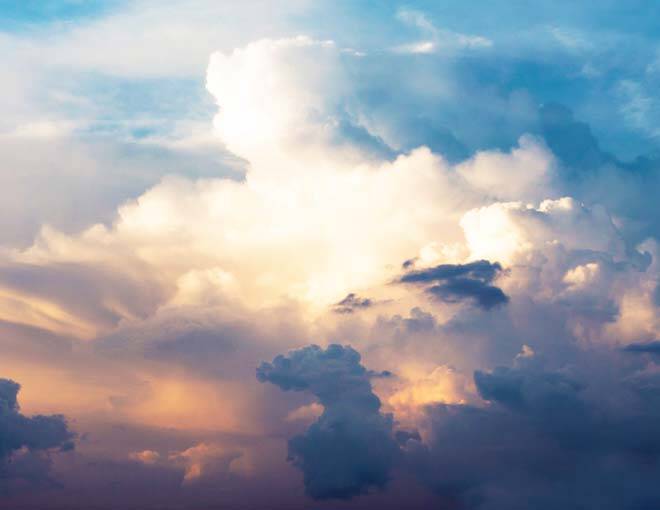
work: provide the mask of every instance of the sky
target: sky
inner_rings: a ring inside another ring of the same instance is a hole
[[[18,510],[399,509],[495,510],[552,509],[644,510],[660,507],[660,334],[660,5],[650,0],[551,1],[189,0],[0,0],[0,370],[0,507]]]

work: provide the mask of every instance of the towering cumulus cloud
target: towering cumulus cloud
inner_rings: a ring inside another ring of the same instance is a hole
[[[290,352],[287,356],[278,355],[271,363],[263,363],[257,370],[257,378],[262,382],[271,382],[286,391],[307,391],[317,397],[324,409],[322,414],[304,435],[294,437],[289,443],[289,459],[303,471],[306,493],[315,498],[349,498],[364,492],[373,487],[382,488],[389,479],[391,469],[400,455],[392,431],[392,416],[380,413],[381,402],[373,392],[370,379],[374,375],[361,366],[359,353],[350,347],[333,344],[324,349],[314,345]]]

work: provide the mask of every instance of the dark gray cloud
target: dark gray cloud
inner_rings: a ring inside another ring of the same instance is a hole
[[[426,291],[436,298],[446,302],[457,302],[465,300],[470,300],[483,309],[489,309],[507,303],[509,298],[500,288],[490,284],[502,271],[502,267],[498,262],[492,263],[486,260],[480,260],[464,264],[444,264],[429,268],[411,271],[403,275],[399,280],[403,283],[427,285]],[[403,267],[410,267],[407,260]]]
[[[479,395],[489,403],[482,407],[463,405],[436,405],[428,409],[431,431],[427,442],[409,441],[407,445],[408,462],[414,473],[437,493],[454,501],[457,508],[500,510],[511,508],[577,508],[624,509],[655,508],[660,502],[660,489],[652,481],[660,475],[660,436],[657,432],[660,420],[657,404],[660,397],[660,382],[657,376],[638,371],[612,354],[605,356],[591,353],[598,367],[591,365],[594,360],[577,360],[572,368],[549,370],[533,357],[518,359],[513,367],[500,367],[488,372],[476,371],[474,379]]]
[[[332,344],[326,350],[314,345],[290,352],[287,356],[279,355],[270,363],[263,363],[257,370],[257,378],[262,382],[270,382],[286,391],[308,391],[317,397],[324,408],[323,414],[304,434],[295,437],[289,441],[289,460],[303,472],[306,493],[314,499],[342,498],[347,499],[365,492],[372,488],[383,488],[389,479],[391,470],[399,455],[399,448],[394,438],[392,416],[380,413],[381,402],[372,390],[370,379],[374,375],[361,364],[359,353],[350,347]]]
[[[334,305],[333,310],[335,313],[344,314],[350,314],[357,310],[369,308],[374,305],[374,301],[369,298],[362,298],[354,293],[350,293],[345,297]]]
[[[640,343],[636,343],[630,344],[622,349],[626,352],[635,353],[639,353],[660,354],[660,341],[650,341],[652,342]]]
[[[413,271],[401,277],[401,281],[405,283],[425,283],[461,277],[477,279],[489,282],[493,280],[502,269],[499,263],[491,263],[485,260],[480,260],[464,264],[444,264],[430,268],[421,270]]]
[[[594,135],[590,125],[574,118],[573,112],[568,108],[558,103],[549,103],[539,108],[540,132],[550,149],[560,162],[558,180],[555,184],[561,192],[589,203],[598,203],[604,205],[610,213],[625,220],[620,231],[632,247],[648,237],[660,238],[660,214],[651,197],[657,196],[660,191],[660,161],[657,151],[647,155],[639,156],[630,161],[625,161],[602,149],[598,139]],[[650,197],[646,201],[639,197]]]
[[[431,405],[426,409],[428,424],[424,438],[414,431],[395,431],[390,418],[380,413],[380,403],[371,388],[370,372],[361,365],[359,354],[351,348],[334,345],[325,350],[312,345],[259,366],[257,377],[288,391],[308,391],[317,396],[326,409],[322,417],[303,434],[289,441],[290,460],[304,472],[306,493],[315,498],[345,498],[364,492],[369,486],[386,487],[390,471],[407,472],[431,490],[447,508],[499,510],[515,508],[602,508],[608,510],[654,508],[660,503],[660,492],[655,481],[660,474],[660,378],[638,357],[626,355],[617,350],[595,349],[576,355],[569,366],[551,366],[544,357],[528,353],[517,357],[512,366],[475,371],[474,382],[483,405]]]
[[[541,128],[541,133],[552,152],[563,162],[569,164],[562,170],[574,172],[578,170],[583,173],[595,171],[603,165],[616,162],[614,156],[602,151],[588,124],[575,119],[572,111],[563,105],[556,103],[543,104],[539,109],[539,113]],[[564,177],[571,179],[579,175],[564,173]]]
[[[46,416],[42,415],[27,417],[20,413],[17,397],[20,387],[19,383],[6,379],[0,379],[0,489],[4,489],[7,484],[18,478],[30,482],[36,482],[46,477],[50,464],[48,457],[44,455],[50,449],[69,450],[73,448],[74,433],[70,431],[64,418],[59,415]]]

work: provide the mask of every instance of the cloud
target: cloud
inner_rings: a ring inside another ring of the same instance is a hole
[[[20,49],[21,56],[33,58],[40,55],[47,55],[45,60],[52,69],[67,66],[76,70],[137,78],[195,76],[203,69],[209,54],[215,49],[259,37],[267,26],[271,30],[289,25],[283,14],[303,11],[304,1],[274,3],[255,0],[241,6],[230,6],[206,0],[194,0],[194,9],[173,5],[165,6],[152,0],[139,0],[121,8],[110,9],[103,15],[81,22],[42,24],[38,36],[27,37],[18,31],[10,40]],[[217,31],[217,19],[231,18],[234,23],[225,25],[222,31]],[[132,59],[118,58],[119,54],[131,48],[135,53]],[[138,37],[137,30],[149,26],[149,35]],[[158,58],[164,50],[172,58],[163,60]]]
[[[154,464],[159,461],[160,455],[157,451],[149,450],[142,450],[144,451],[132,452],[129,454],[129,458],[136,461],[149,465]]]
[[[73,449],[75,435],[69,428],[64,418],[59,415],[48,416],[42,415],[27,417],[20,413],[17,397],[20,387],[19,383],[6,379],[0,379],[0,427],[2,439],[0,443],[0,474],[6,483],[16,478],[31,480],[35,480],[47,475],[50,464],[44,454],[52,450],[64,451]]]
[[[482,402],[441,401],[442,391],[458,389],[447,377],[451,372],[436,370],[431,377],[395,394],[391,401],[399,407],[412,399],[418,400],[426,420],[415,419],[424,426],[422,434],[403,432],[397,435],[403,449],[395,464],[406,468],[445,501],[463,508],[509,508],[531,500],[544,509],[577,502],[586,505],[595,501],[605,508],[630,508],[656,500],[660,495],[649,486],[642,491],[628,491],[625,486],[633,480],[650,480],[658,471],[641,458],[654,459],[660,454],[654,427],[660,415],[654,411],[654,403],[659,396],[657,370],[650,364],[643,368],[628,363],[614,352],[586,352],[574,358],[571,366],[551,369],[544,358],[525,345],[511,367],[498,367],[493,370],[474,372],[474,385]],[[362,401],[364,369],[346,368],[343,350],[333,354],[333,368],[318,365],[325,352],[319,348],[309,347],[260,366],[259,377],[285,389],[323,394],[326,401],[339,405],[337,385],[348,393],[356,392],[355,401]],[[319,433],[325,414],[305,434],[290,441],[290,453],[294,460],[301,454],[309,463],[301,466],[320,477],[307,479],[308,494],[314,496],[309,484],[313,480],[335,479],[321,468],[325,461],[336,463],[331,452],[341,448],[343,436]],[[612,482],[595,500],[594,491],[605,478]],[[362,428],[351,423],[356,434]],[[591,465],[590,471],[575,467]],[[318,491],[316,497],[332,494]],[[324,455],[314,455],[318,448]],[[354,379],[360,373],[361,383]],[[351,383],[340,382],[346,377]]]
[[[295,421],[312,422],[318,419],[322,414],[324,409],[323,406],[315,402],[307,405],[305,405],[295,409],[291,412],[287,414],[286,419],[288,421]]]
[[[410,272],[401,277],[400,281],[406,283],[430,283],[440,280],[444,280],[461,277],[476,279],[488,282],[492,281],[502,269],[499,263],[491,263],[485,259],[465,264],[459,264],[455,265],[449,264],[445,264],[431,268]]]
[[[421,54],[448,53],[459,50],[471,50],[489,48],[493,46],[493,41],[483,36],[459,33],[444,29],[439,29],[421,12],[408,9],[400,9],[397,13],[397,19],[404,23],[415,27],[421,31],[428,39],[412,43],[404,44],[396,47],[394,50],[400,53]]]
[[[505,264],[524,256],[535,248],[540,247],[554,236],[556,240],[568,249],[585,251],[589,250],[621,255],[625,249],[624,244],[610,216],[603,207],[595,206],[591,208],[571,197],[564,197],[556,200],[546,199],[536,208],[520,202],[504,203],[495,203],[484,208],[470,211],[461,219],[461,224],[466,234],[467,242],[473,255],[478,254],[486,258],[499,260]]]
[[[624,351],[632,353],[641,353],[656,354],[660,354],[660,341],[650,341],[652,342],[638,343],[632,343],[624,347]]]
[[[470,184],[483,193],[502,200],[521,200],[538,201],[553,195],[555,185],[553,181],[557,172],[555,158],[541,140],[525,134],[518,139],[518,147],[513,149],[508,154],[497,151],[479,151],[473,157],[457,165],[457,170]]]
[[[532,503],[539,508],[555,508],[559,505],[597,505],[603,508],[634,508],[657,500],[660,495],[653,485],[636,485],[636,491],[626,488],[633,480],[646,481],[657,475],[657,469],[647,462],[660,454],[657,435],[652,430],[659,417],[652,404],[658,396],[656,378],[653,374],[635,375],[612,358],[599,358],[601,366],[592,368],[581,359],[570,369],[551,370],[532,355],[517,360],[513,367],[501,367],[489,372],[476,372],[474,379],[480,395],[491,404],[481,407],[462,405],[436,405],[429,408],[430,432],[426,443],[410,443],[409,455],[414,471],[436,491],[468,508],[509,508]],[[608,398],[615,395],[620,404],[616,405]],[[589,465],[589,470],[578,467]]]
[[[599,205],[589,206],[572,198],[566,197],[556,200],[546,200],[537,206],[520,203],[498,203],[466,213],[461,221],[472,258],[481,258],[500,261],[508,267],[516,267],[503,282],[504,289],[512,299],[525,294],[549,305],[561,307],[568,323],[578,337],[598,342],[637,342],[656,335],[657,323],[652,310],[652,297],[657,271],[654,260],[656,251],[654,240],[634,247],[628,244],[606,209]]]
[[[373,154],[373,145],[379,138],[358,108],[349,77],[352,55],[346,55],[336,43],[303,37],[258,40],[232,52],[215,52],[208,66],[207,85],[220,107],[214,126],[228,148],[249,161],[249,170],[244,181],[169,177],[119,208],[112,225],[97,224],[73,236],[44,226],[32,247],[14,252],[8,257],[11,264],[30,264],[34,271],[48,273],[79,263],[86,268],[103,267],[102,275],[112,266],[113,278],[132,288],[135,274],[141,275],[144,288],[131,293],[140,296],[140,311],[124,292],[99,293],[99,299],[90,300],[84,324],[75,324],[72,318],[42,325],[88,338],[109,331],[120,321],[133,321],[159,307],[184,304],[182,300],[210,299],[257,309],[270,306],[283,298],[298,300],[317,314],[352,292],[361,293],[392,278],[391,267],[437,241],[437,232],[443,231],[442,245],[463,245],[463,233],[457,223],[464,213],[493,201],[482,185],[471,182],[441,157],[422,147],[394,157]],[[465,168],[493,169],[522,168],[532,161],[541,174],[552,165],[547,151],[534,141],[524,141],[510,152],[480,153]],[[29,317],[43,317],[46,308],[69,312],[70,304],[60,292],[47,296],[21,296],[18,323]],[[448,282],[436,289],[443,299],[460,299],[483,292],[482,304],[504,302],[500,291],[472,282]],[[346,263],[346,246],[351,246],[351,264]],[[469,259],[505,260],[495,257],[476,256]],[[117,267],[116,255],[122,253],[122,265]]]
[[[490,284],[501,272],[503,267],[498,263],[492,263],[486,260],[480,260],[464,264],[443,264],[435,267],[407,272],[398,280],[402,283],[423,284],[432,284],[424,290],[428,293],[444,302],[458,302],[464,300],[473,300],[480,308],[489,309],[508,302],[508,298],[501,289]]]
[[[653,194],[660,190],[660,180],[656,171],[658,162],[653,153],[630,161],[624,161],[603,149],[593,133],[590,125],[575,119],[572,111],[561,105],[550,103],[539,109],[543,137],[559,162],[554,179],[555,187],[587,203],[596,203],[604,205],[612,216],[616,216],[623,236],[632,244],[638,244],[650,236],[658,239],[660,226],[660,222],[656,209],[648,206],[648,202],[637,198],[648,193]]]
[[[349,293],[346,297],[334,305],[333,312],[341,314],[350,314],[357,310],[369,308],[375,304],[371,298],[362,298],[353,293]]]
[[[183,451],[170,454],[169,460],[180,463],[184,466],[183,484],[194,484],[204,480],[209,481],[221,475],[238,471],[247,466],[239,466],[237,462],[243,455],[242,451],[229,449],[218,444],[199,443]]]
[[[391,416],[380,413],[381,400],[373,393],[370,381],[371,375],[360,362],[360,355],[350,347],[344,347],[334,344],[324,350],[314,345],[290,352],[287,356],[277,356],[272,363],[263,363],[257,370],[257,378],[262,382],[271,382],[285,391],[308,391],[317,397],[324,410],[318,420],[302,435],[292,438],[289,442],[289,460],[297,467],[303,471],[306,493],[315,499],[350,498],[374,488],[383,488],[390,477],[390,472],[399,454],[392,430],[393,424]]]
[[[116,324],[124,317],[146,316],[154,311],[157,303],[167,292],[166,286],[155,281],[150,282],[134,274],[126,274],[126,269],[114,264],[101,266],[81,263],[47,264],[14,264],[0,265],[0,288],[9,293],[9,299],[5,296],[0,297],[0,301],[10,301],[6,306],[9,310],[26,309],[23,316],[11,311],[7,319],[28,325],[40,326],[57,331],[72,332],[77,336],[86,336],[95,331]]]
[[[589,129],[558,108],[536,109],[539,97],[519,80],[551,79],[553,66],[525,67],[498,53],[497,65],[472,51],[472,60],[428,58],[382,52],[359,56],[336,42],[303,37],[261,39],[213,54],[207,70],[207,88],[219,106],[214,125],[219,138],[247,170],[243,181],[176,169],[178,163],[150,175],[72,223],[67,217],[41,229],[33,245],[0,251],[0,299],[3,330],[22,336],[2,341],[25,365],[6,364],[54,387],[46,402],[68,394],[79,414],[187,431],[186,442],[173,448],[138,440],[116,454],[132,471],[162,473],[169,462],[195,487],[230,477],[253,461],[243,446],[234,448],[202,431],[230,433],[253,446],[268,438],[290,437],[315,422],[288,444],[292,463],[303,472],[308,494],[316,498],[348,498],[379,488],[408,468],[445,499],[460,499],[464,507],[501,508],[523,506],[527,495],[541,509],[545,499],[570,508],[562,496],[597,484],[574,475],[571,466],[597,466],[596,473],[617,482],[618,466],[650,481],[658,473],[641,470],[630,458],[657,447],[654,434],[622,422],[656,423],[648,404],[656,402],[653,357],[620,354],[660,334],[657,312],[658,249],[652,240],[640,244],[653,229],[654,212],[643,198],[654,189],[653,160],[630,168],[603,154]],[[114,64],[109,53],[91,66],[113,74],[189,73],[200,62],[155,59],[151,68],[137,69],[152,47],[130,62]],[[264,469],[285,482],[262,478],[247,491],[272,496],[254,487],[290,487],[291,470],[282,469],[283,453],[274,447]],[[296,395],[257,384],[249,366],[304,343],[309,337],[332,345],[295,350],[259,367],[258,377]],[[471,306],[428,306],[428,296],[448,302],[470,302],[485,310],[504,304],[499,313],[482,313]],[[26,123],[19,136],[47,135],[54,124]],[[161,452],[153,466],[126,461],[145,452]],[[653,497],[622,502],[621,508],[654,504]],[[523,345],[531,346],[511,367],[501,368]],[[391,80],[392,69],[412,78],[400,87]],[[53,207],[35,215],[27,240]],[[377,302],[379,308],[347,317],[332,311],[369,310]],[[364,355],[364,363],[355,350],[331,344],[349,341]],[[57,385],[41,373],[47,368],[58,374]],[[534,352],[547,355],[548,367],[541,367]],[[11,211],[25,209],[20,193]],[[528,127],[544,137],[519,135]],[[394,366],[397,377],[378,377]],[[397,420],[411,430],[394,431]],[[415,20],[421,31],[430,17]],[[430,38],[432,51],[443,41]]]
[[[385,401],[388,409],[392,409],[398,423],[406,423],[412,427],[419,427],[423,422],[422,416],[429,405],[441,403],[450,404],[465,404],[473,399],[473,384],[469,377],[449,366],[444,365],[433,368],[430,372],[412,369],[408,373],[398,374],[393,391],[389,391]]]

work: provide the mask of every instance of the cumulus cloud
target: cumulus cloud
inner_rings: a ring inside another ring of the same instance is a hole
[[[599,358],[600,368],[590,368],[587,359],[577,361],[578,366],[550,369],[532,355],[517,358],[513,367],[501,367],[488,372],[476,371],[474,378],[480,396],[490,403],[485,406],[437,405],[429,409],[431,433],[426,444],[413,445],[410,451],[414,469],[434,490],[460,502],[467,508],[508,508],[532,503],[542,508],[554,508],[558,505],[596,505],[603,508],[634,508],[657,500],[660,495],[652,486],[634,484],[638,489],[630,490],[628,484],[635,480],[648,480],[658,472],[648,460],[658,457],[657,435],[651,432],[658,417],[653,405],[658,396],[655,376],[645,371],[640,372],[609,356]]]
[[[486,207],[469,211],[460,221],[465,233],[467,242],[472,254],[500,261],[505,264],[518,260],[538,248],[545,249],[554,241],[570,250],[594,251],[606,253],[621,257],[625,249],[624,243],[607,211],[601,206],[589,207],[570,197],[565,197],[555,200],[544,200],[538,207],[520,202],[494,203]]]
[[[393,436],[392,416],[380,413],[381,402],[373,392],[370,381],[371,374],[360,362],[360,354],[350,347],[333,344],[324,350],[314,345],[290,352],[287,356],[278,355],[271,363],[263,363],[257,370],[257,378],[262,382],[269,382],[278,386],[285,391],[308,391],[318,398],[324,410],[319,418],[303,435],[297,436],[289,441],[289,460],[303,472],[306,492],[315,499],[340,498],[349,498],[365,492],[372,488],[382,488],[390,478],[390,472],[398,456],[398,448]]]
[[[595,501],[604,508],[632,508],[655,501],[660,495],[649,484],[643,491],[627,489],[634,480],[651,480],[657,473],[653,461],[660,453],[654,431],[658,417],[653,405],[658,399],[657,371],[652,363],[629,363],[623,353],[597,351],[578,355],[570,366],[550,367],[547,361],[525,345],[511,366],[474,372],[474,386],[480,400],[453,400],[457,386],[447,378],[454,378],[450,370],[438,370],[427,379],[393,395],[389,402],[399,411],[414,400],[421,407],[423,419],[417,417],[417,423],[423,426],[423,433],[400,431],[395,434],[403,449],[396,457],[415,476],[442,498],[462,508],[511,508],[533,501],[542,508],[579,503],[589,505]],[[363,410],[367,406],[363,388],[366,369],[346,369],[343,351],[338,351],[320,367],[318,358],[328,358],[322,349],[309,347],[260,366],[258,377],[288,390],[309,390],[329,406],[338,405],[337,386],[352,394]],[[343,453],[343,463],[350,455],[342,449],[343,436],[318,432],[326,418],[325,412],[306,434],[290,441],[290,454],[294,462],[303,462],[298,456],[303,455],[308,494],[317,497],[340,496],[345,493],[313,492],[309,484],[322,479],[326,487],[333,471],[321,470],[327,461],[337,468],[339,460],[334,458],[332,445]],[[601,487],[603,478],[611,481],[606,488]],[[470,389],[463,386],[463,395],[469,395]],[[361,428],[351,422],[356,434]],[[314,456],[319,448],[325,455]]]
[[[633,244],[637,244],[649,237],[658,239],[660,223],[658,217],[657,208],[651,207],[649,202],[638,198],[647,194],[656,194],[660,188],[660,181],[657,170],[658,161],[656,156],[652,154],[636,157],[631,161],[624,161],[602,148],[590,125],[575,118],[573,112],[564,106],[554,103],[547,103],[540,108],[540,119],[543,137],[559,163],[555,171],[554,185],[563,192],[586,202],[604,205],[622,228],[622,235]]]
[[[352,292],[382,283],[391,276],[391,267],[436,241],[437,232],[443,231],[443,244],[461,243],[462,233],[456,222],[464,212],[489,200],[482,190],[461,176],[440,156],[423,147],[395,156],[372,150],[380,143],[354,108],[345,60],[358,57],[344,54],[335,43],[302,37],[257,41],[231,53],[215,53],[207,71],[207,86],[220,106],[215,122],[216,131],[230,150],[250,161],[246,180],[168,178],[120,208],[112,226],[97,224],[76,236],[45,227],[29,250],[12,250],[5,258],[13,264],[32,264],[36,271],[51,272],[71,263],[113,268],[113,278],[122,281],[140,273],[148,296],[139,299],[147,312],[190,290],[215,282],[214,292],[257,308],[270,305],[286,295],[322,310]],[[131,320],[145,312],[136,313],[129,295],[105,296],[95,307],[104,321],[78,326],[77,336],[92,336],[122,320]],[[34,317],[62,307],[67,298],[59,293],[22,298],[21,313]],[[535,145],[527,142],[511,153],[497,155],[497,165],[505,166],[507,160],[541,159],[547,155]],[[488,156],[481,154],[478,166],[488,165]],[[351,264],[346,263],[346,246],[351,246]],[[124,254],[121,266],[116,263],[118,253]]]
[[[50,465],[48,459],[44,454],[51,450],[57,450],[64,451],[73,449],[75,435],[69,428],[64,418],[59,415],[48,416],[40,415],[28,417],[20,413],[17,397],[21,385],[11,380],[0,378],[0,428],[2,440],[0,442],[0,473],[5,482],[17,478],[33,481],[47,475],[48,469]]]
[[[528,135],[520,137],[518,142],[519,147],[515,148],[508,154],[497,151],[479,151],[473,157],[457,166],[457,171],[473,186],[483,193],[500,200],[521,200],[536,201],[544,199],[555,194],[553,179],[557,172],[555,158],[542,141]]]
[[[516,267],[512,278],[507,278],[505,288],[511,296],[519,291],[549,305],[562,307],[569,323],[577,328],[575,333],[593,341],[640,341],[642,335],[652,336],[657,326],[652,311],[652,294],[657,272],[654,241],[633,248],[628,244],[613,219],[601,205],[589,206],[568,197],[555,200],[545,200],[538,206],[519,203],[497,203],[467,212],[461,221],[472,257],[480,257],[500,260],[504,265]],[[633,327],[635,315],[644,315],[645,332]]]
[[[638,199],[640,183],[654,183],[653,176],[624,178],[618,169],[601,186],[602,167],[621,163],[603,155],[588,132],[558,109],[543,108],[544,139],[529,135],[470,155],[449,132],[418,122],[427,137],[453,143],[461,163],[437,150],[442,144],[401,149],[371,110],[378,94],[354,75],[362,57],[335,42],[302,37],[257,40],[234,50],[213,53],[207,71],[207,88],[219,106],[213,129],[229,151],[246,161],[246,179],[168,177],[120,207],[114,220],[74,233],[44,226],[31,247],[0,251],[0,318],[9,330],[51,335],[52,351],[65,344],[72,351],[66,369],[85,364],[85,377],[102,387],[93,397],[122,419],[185,430],[210,428],[276,438],[314,422],[287,444],[292,465],[302,471],[307,494],[316,499],[349,498],[381,488],[404,467],[443,497],[473,508],[587,504],[579,490],[596,491],[597,479],[615,480],[598,504],[621,508],[652,506],[658,500],[653,490],[628,497],[625,484],[655,478],[657,376],[651,340],[659,338],[657,244],[641,236],[652,231],[652,216],[631,234],[631,220],[643,221],[645,206],[626,219],[624,206],[611,199],[613,183],[624,182],[628,194]],[[121,453],[135,469],[152,470],[175,464],[187,487],[252,470],[249,452],[211,439],[194,439],[169,451],[140,443]],[[310,336],[331,346],[296,349],[259,366],[257,377],[286,391],[313,395],[318,403],[246,382],[256,361],[305,343]],[[591,169],[579,178],[566,169],[569,158]],[[420,51],[436,50],[445,36],[438,31]],[[408,19],[420,30],[435,30],[422,15]],[[373,372],[366,369],[357,350],[332,343],[349,341],[358,347]],[[460,47],[477,46],[458,34],[449,34]],[[527,107],[529,98],[512,98],[505,106]],[[432,300],[476,305],[431,307]],[[575,473],[581,466],[594,466],[592,478]],[[523,345],[527,345],[511,367],[501,368]],[[653,461],[647,469],[634,460],[642,456]],[[567,125],[570,140],[558,139]],[[397,420],[410,430],[395,431]]]
[[[169,460],[184,466],[183,484],[192,484],[204,481],[212,481],[219,476],[231,473],[240,473],[245,474],[249,466],[238,462],[243,456],[243,452],[237,449],[229,449],[224,446],[217,444],[200,443],[182,451],[173,453],[169,455]]]
[[[129,453],[129,458],[136,461],[146,464],[150,465],[151,464],[155,464],[160,459],[160,455],[157,451],[149,450],[141,450],[143,451],[133,452]]]

